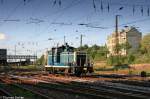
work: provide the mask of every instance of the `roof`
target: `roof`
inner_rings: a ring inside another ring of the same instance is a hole
[[[132,26],[130,27],[128,27],[117,32],[120,33],[130,33],[130,31],[135,30],[133,31],[137,31],[137,33],[140,33],[141,34],[141,32],[139,32],[136,28]],[[114,32],[109,36],[107,37],[109,38],[113,36],[115,36],[115,32]]]

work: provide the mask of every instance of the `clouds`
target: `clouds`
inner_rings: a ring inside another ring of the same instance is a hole
[[[0,33],[0,40],[5,40],[6,39],[6,35],[4,33]]]

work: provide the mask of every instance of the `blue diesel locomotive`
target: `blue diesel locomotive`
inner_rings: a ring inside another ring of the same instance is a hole
[[[84,73],[84,74],[88,73],[92,73],[93,71],[93,66],[90,62],[90,61],[86,52],[80,51],[75,51],[75,48],[70,46],[66,43],[66,44],[59,47],[52,48],[49,52],[48,50],[47,61],[47,65],[45,66],[45,70],[48,71],[50,72],[48,73],[63,73],[61,72],[65,73],[74,74],[78,76],[79,76]]]

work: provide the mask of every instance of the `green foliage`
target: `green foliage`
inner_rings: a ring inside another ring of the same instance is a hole
[[[76,49],[77,51],[81,51],[79,50],[83,51],[87,50],[89,48],[88,45],[85,44],[85,45]]]
[[[150,63],[150,60],[149,55],[143,54],[138,54],[134,56],[136,57],[134,63]]]
[[[132,64],[135,60],[135,56],[131,54],[127,56],[118,56],[120,55],[115,56],[111,56],[107,58],[107,61],[108,65],[118,66],[121,65],[121,66],[125,64]]]
[[[146,34],[142,39],[139,50],[138,49],[137,53],[134,54],[135,57],[134,62],[135,63],[150,63],[150,33],[148,34]]]
[[[124,42],[126,43],[118,44],[116,45],[113,50],[116,52],[118,51],[118,52],[122,50],[123,49],[127,50],[127,53],[131,47],[132,49],[132,47],[128,42]]]
[[[110,65],[121,65],[119,56],[110,56],[109,58],[108,56],[107,63]]]
[[[146,53],[149,54],[150,54],[150,33],[146,35],[145,35],[142,40],[141,43],[141,50]]]
[[[81,50],[79,51],[87,51],[88,54],[91,60],[106,60],[106,55],[107,57],[108,50],[106,46],[99,46],[95,44],[96,45],[94,45],[90,47],[87,45],[85,45],[76,49],[77,51]]]
[[[128,56],[128,64],[130,64],[134,62],[135,58],[135,56],[131,54],[129,55]]]
[[[131,75],[133,74],[133,71],[131,70],[129,70],[128,74]]]
[[[39,65],[44,65],[45,61],[44,56],[43,54],[37,61],[36,63]]]
[[[134,52],[129,49],[133,47],[127,42],[124,42],[126,43],[116,45],[116,47],[114,47],[114,50],[119,52],[119,51],[123,49],[127,50],[128,54],[127,56],[123,56],[119,55],[115,56],[106,57],[109,52],[106,46],[102,46],[94,45],[90,47],[87,45],[85,45],[81,47],[77,48],[77,50],[80,50],[87,51],[87,52],[89,56],[92,60],[98,60],[107,61],[108,65],[118,65],[116,66],[124,64],[143,63],[150,63],[150,33],[146,35],[145,35],[142,39],[139,49],[136,50],[138,51],[134,51]]]
[[[92,58],[94,60],[97,53],[97,50],[92,50],[90,53],[90,55]]]

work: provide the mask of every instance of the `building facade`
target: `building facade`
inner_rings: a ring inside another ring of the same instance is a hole
[[[130,27],[123,29],[120,31],[118,31],[118,35],[116,36],[115,32],[114,34],[113,32],[112,34],[108,36],[107,41],[107,47],[109,51],[109,54],[107,56],[109,57],[111,55],[113,56],[117,54],[121,55],[125,55],[124,56],[128,54],[129,50],[131,52],[135,51],[139,48],[142,37],[142,33],[138,31],[135,27]],[[119,49],[118,53],[116,53],[115,49],[117,44],[119,45],[123,44],[127,46],[127,43],[129,47],[130,45],[130,47],[127,51],[127,47],[125,48],[123,48]],[[117,41],[116,38],[117,37]]]

